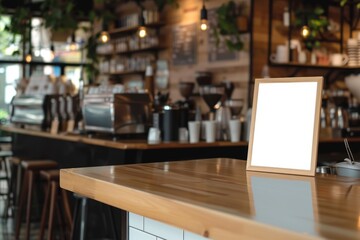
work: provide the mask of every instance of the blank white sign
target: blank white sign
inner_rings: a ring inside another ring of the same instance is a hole
[[[322,79],[317,77],[314,82],[307,78],[288,78],[282,81],[278,79],[264,81],[260,79],[257,83],[257,94],[252,116],[253,118],[250,136],[248,159],[248,167],[253,167],[276,168],[275,172],[282,172],[282,169],[289,169],[301,171],[306,175],[313,175],[312,171],[315,165],[313,161],[317,154],[318,127],[317,123],[319,117],[318,114],[321,96]],[[264,171],[272,171],[270,168]],[[305,79],[302,83],[301,79]]]

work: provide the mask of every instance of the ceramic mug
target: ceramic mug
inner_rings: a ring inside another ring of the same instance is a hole
[[[330,61],[331,65],[336,66],[342,66],[348,63],[349,59],[349,58],[346,54],[336,53],[335,54],[331,54],[330,59]]]
[[[273,62],[278,63],[285,63],[289,62],[289,50],[288,46],[284,45],[277,45],[276,49],[276,53],[275,53],[270,56],[270,60]]]
[[[298,54],[298,62],[302,64],[306,63],[307,59],[306,52],[304,51],[300,51]]]

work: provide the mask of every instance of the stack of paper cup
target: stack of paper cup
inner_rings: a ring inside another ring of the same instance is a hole
[[[231,119],[230,121],[229,119],[230,136],[230,141],[233,142],[238,142],[240,141],[241,127],[241,123],[240,119]]]
[[[350,66],[357,66],[359,62],[359,57],[360,53],[358,49],[358,40],[354,38],[349,38],[347,42],[347,51],[349,59],[348,64]]]
[[[215,142],[216,136],[216,121],[206,120],[208,121],[204,121],[205,125],[205,141],[209,143]]]
[[[189,136],[189,142],[191,143],[195,143],[199,142],[200,137],[200,133],[201,125],[200,121],[190,121],[188,122]]]

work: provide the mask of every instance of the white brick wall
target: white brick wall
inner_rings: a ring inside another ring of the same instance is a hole
[[[133,213],[129,213],[129,240],[209,240],[209,239],[193,233],[174,227],[170,225],[141,216]]]

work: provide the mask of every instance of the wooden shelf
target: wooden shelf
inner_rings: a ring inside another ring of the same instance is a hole
[[[137,53],[148,52],[155,52],[163,50],[167,49],[165,48],[167,47],[152,46],[154,47],[150,47],[144,48],[136,49],[125,51],[118,52],[104,53],[98,53],[96,54],[102,57],[111,57],[115,55],[129,55]]]
[[[51,66],[68,67],[66,66],[78,67],[88,65],[88,63],[83,63],[65,62],[50,62],[34,61],[28,62],[21,60],[9,60],[1,59],[0,62],[0,64],[19,64],[36,66],[37,65],[47,66]]]
[[[99,73],[102,75],[107,75],[120,76],[135,75],[143,75],[145,74],[145,70],[136,70],[134,71],[126,71],[111,73]]]
[[[360,68],[360,66],[341,66],[323,65],[315,65],[309,64],[291,63],[279,63],[269,62],[269,66],[274,67],[285,67],[304,68],[321,69],[325,69],[348,70],[359,70]]]
[[[165,47],[154,46],[152,47],[143,48],[131,50],[120,52],[116,52],[114,53],[119,55],[123,54],[125,55],[127,54],[131,54],[145,52],[151,52],[160,51],[166,49]]]
[[[126,27],[114,29],[110,31],[109,32],[110,35],[115,35],[126,34],[130,33],[135,32],[138,30],[139,26],[135,26],[131,27]],[[160,23],[156,23],[146,24],[145,27],[150,28],[158,28],[163,26],[166,24],[158,22]]]

